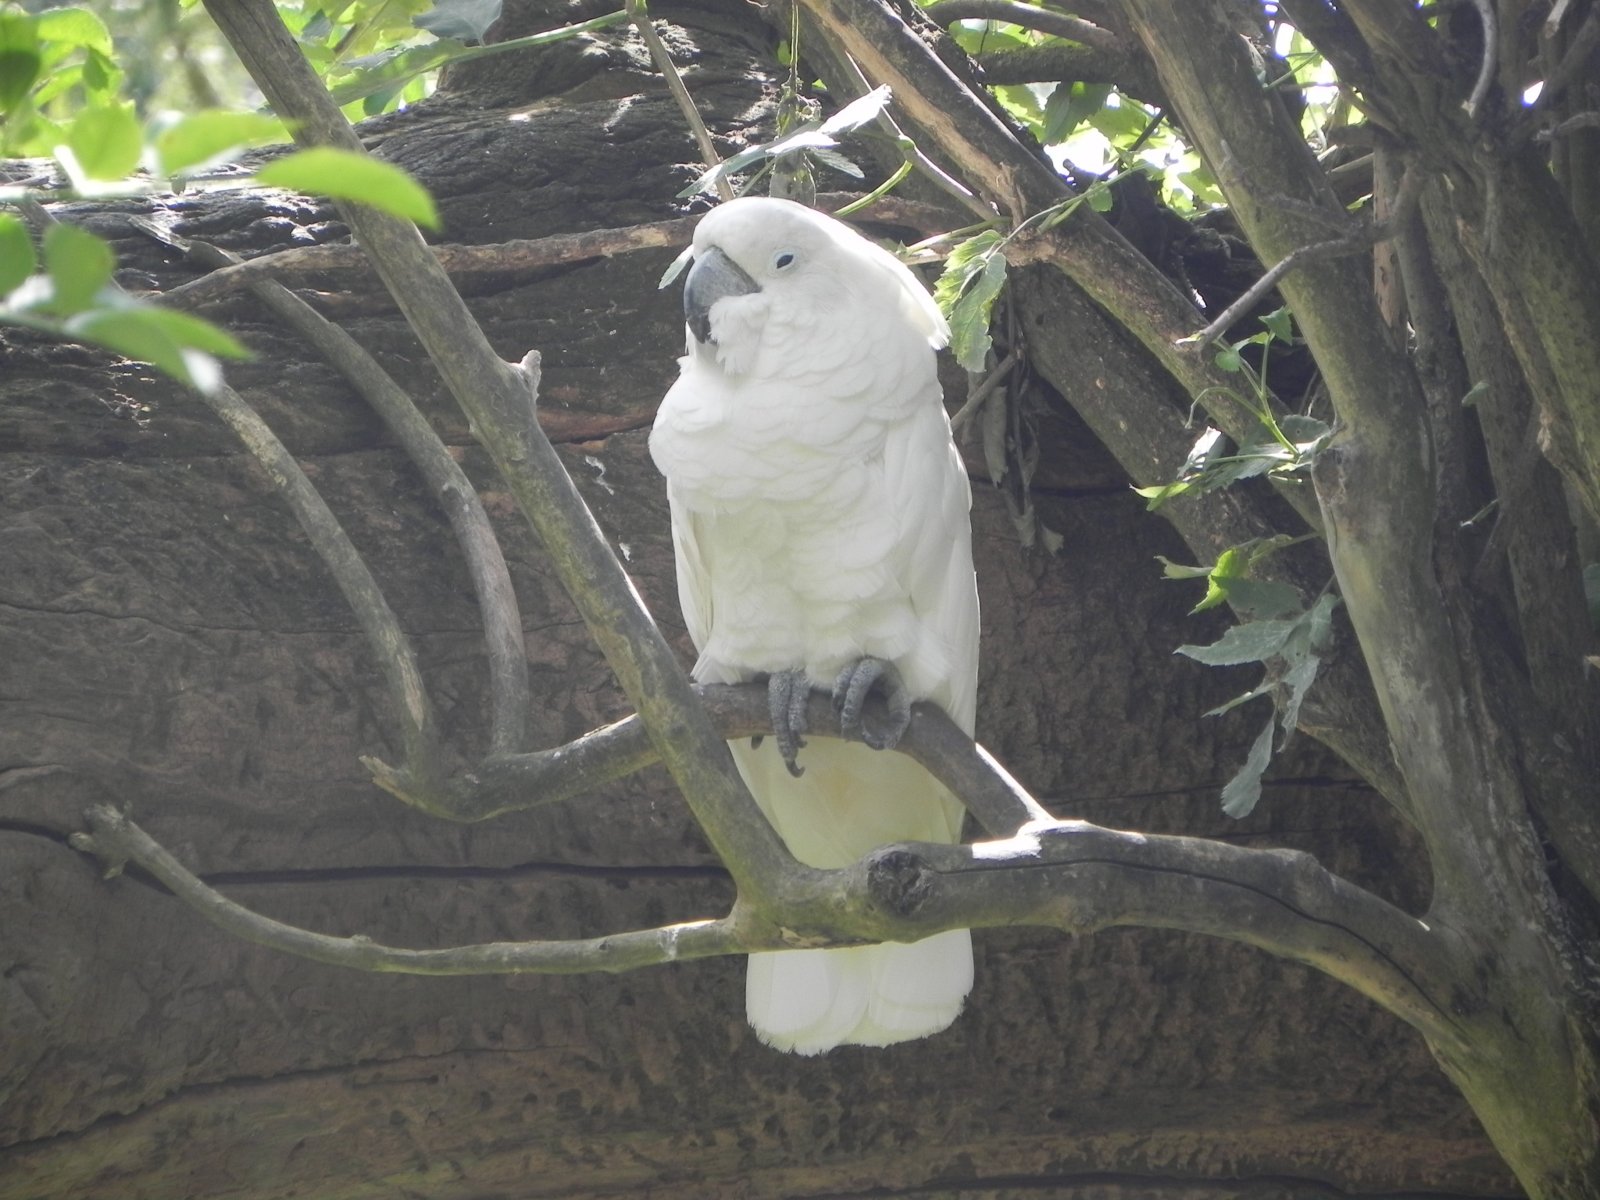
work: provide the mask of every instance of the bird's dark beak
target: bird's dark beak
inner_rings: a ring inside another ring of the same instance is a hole
[[[710,309],[716,301],[725,297],[745,295],[761,290],[753,279],[718,247],[712,247],[698,255],[686,279],[684,293],[684,306],[686,323],[697,341],[703,344],[710,341]]]

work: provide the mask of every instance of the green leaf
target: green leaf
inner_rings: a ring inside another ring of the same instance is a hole
[[[1031,88],[1023,85],[1004,85],[991,88],[992,92],[1009,114],[1021,123],[1037,138],[1042,132],[1044,116],[1042,105]]]
[[[1207,717],[1219,716],[1254,699],[1271,692],[1276,683],[1268,676],[1262,680],[1256,687],[1202,714]]]
[[[1185,644],[1178,647],[1176,652],[1211,666],[1226,666],[1265,661],[1279,654],[1290,637],[1300,625],[1299,619],[1289,620],[1278,619],[1246,622],[1229,628],[1217,642],[1207,646]]]
[[[220,369],[208,353],[182,345],[173,335],[165,318],[176,314],[166,313],[149,306],[138,306],[94,309],[77,315],[64,324],[64,331],[71,337],[101,345],[131,359],[149,363],[170,376],[203,391],[213,390],[221,381]]]
[[[1111,90],[1109,84],[1062,83],[1057,84],[1045,104],[1044,113],[1045,119],[1042,140],[1049,146],[1065,140],[1079,124],[1104,106]]]
[[[39,17],[38,32],[42,40],[69,44],[109,56],[114,54],[114,43],[107,26],[95,13],[83,8],[64,7],[45,10]]]
[[[1211,568],[1200,566],[1191,566],[1175,563],[1163,556],[1157,554],[1156,558],[1163,564],[1163,577],[1172,580],[1177,580],[1206,577],[1211,573]],[[1135,489],[1142,492],[1156,491],[1160,488]]]
[[[1162,504],[1181,495],[1191,489],[1191,484],[1184,481],[1176,481],[1166,484],[1132,488],[1134,492],[1147,500],[1146,510],[1150,512],[1156,511]]]
[[[853,161],[836,151],[820,148],[807,152],[822,164],[836,171],[857,179],[864,179],[864,171]]]
[[[1238,373],[1243,369],[1243,362],[1239,350],[1231,345],[1219,350],[1214,358],[1214,362],[1217,367],[1225,372]]]
[[[1280,681],[1289,694],[1280,717],[1280,724],[1287,734],[1292,734],[1296,728],[1301,705],[1321,666],[1323,660],[1318,654],[1304,653],[1293,662]]]
[[[67,143],[85,175],[98,180],[121,180],[132,172],[137,165],[142,151],[140,128],[131,103],[103,105],[87,109],[74,120],[68,135]]]
[[[1326,654],[1332,645],[1332,613],[1341,601],[1338,596],[1328,593],[1321,596],[1306,615],[1309,645],[1312,651],[1318,654]]]
[[[1208,588],[1205,596],[1191,611],[1191,616],[1224,603],[1228,595],[1228,582],[1233,579],[1241,578],[1248,564],[1247,554],[1244,548],[1236,546],[1226,550],[1220,555],[1216,564],[1208,574]]]
[[[1289,310],[1285,305],[1260,318],[1272,337],[1285,343],[1293,343],[1292,320]]]
[[[693,248],[692,244],[682,251],[669,265],[658,282],[658,290],[665,289],[680,275],[693,259]]]
[[[470,41],[482,41],[487,30],[501,16],[502,0],[439,0],[432,9],[413,17],[412,24],[438,37]]]
[[[327,147],[315,147],[276,160],[257,173],[257,179],[263,184],[360,203],[433,229],[439,228],[439,218],[432,198],[425,189],[403,170],[359,153]]]
[[[115,258],[110,247],[98,237],[73,225],[55,224],[46,232],[43,243],[44,259],[53,287],[53,298],[49,307],[59,315],[69,315],[89,307],[101,290],[111,281]]]
[[[1244,619],[1251,620],[1282,618],[1298,612],[1301,604],[1299,592],[1290,585],[1279,581],[1232,578],[1225,583],[1226,598],[1230,606]]]
[[[143,324],[161,329],[180,347],[197,350],[220,357],[243,359],[252,358],[252,352],[228,332],[206,320],[178,310],[154,306],[140,306]]]
[[[983,231],[954,247],[946,258],[945,265],[934,291],[935,301],[948,319],[958,300],[974,277],[985,268],[987,256],[1001,245],[1002,237],[996,230]]]
[[[1008,265],[1003,255],[996,250],[988,258],[972,286],[958,299],[950,318],[951,348],[959,364],[970,373],[983,370],[991,344],[989,329],[993,306],[1005,282]]]
[[[0,112],[9,112],[25,98],[39,77],[43,63],[37,18],[8,10],[0,10]]]
[[[159,135],[155,143],[162,171],[170,175],[245,147],[286,139],[288,131],[278,118],[259,113],[206,110],[184,117]]]
[[[25,224],[18,218],[9,214],[0,214],[0,299],[8,294],[33,274],[37,262],[33,241]]]
[[[471,56],[473,49],[453,39],[441,39],[427,45],[403,49],[372,57],[350,80],[331,89],[332,97],[341,107],[381,91],[387,91],[400,86],[416,76],[441,67],[456,59]]]
[[[1328,424],[1316,418],[1298,414],[1287,414],[1278,424],[1279,430],[1290,441],[1301,447],[1311,445],[1330,436],[1332,430]]]
[[[1270,718],[1253,744],[1245,763],[1223,789],[1221,798],[1223,811],[1229,816],[1238,819],[1249,815],[1260,799],[1262,777],[1271,759],[1273,744],[1274,722]]]

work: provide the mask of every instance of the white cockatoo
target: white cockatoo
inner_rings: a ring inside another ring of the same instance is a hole
[[[893,741],[861,726],[860,703],[875,682],[896,706],[930,699],[970,734],[974,727],[979,607],[970,545],[970,488],[942,404],[934,352],[948,340],[948,327],[926,290],[894,256],[835,219],[782,199],[745,198],[724,203],[699,222],[685,289],[688,348],[651,431],[650,452],[668,484],[681,606],[699,657],[692,674],[701,683],[735,683],[767,677],[777,737],[732,745],[737,767],[760,806],[797,860],[820,869],[847,866],[876,847],[898,841],[958,842],[964,807],[925,770],[904,756],[833,738],[810,742],[796,767],[805,696],[812,687],[833,690],[845,727],[880,745]],[[970,933],[957,929],[911,944],[759,953],[748,960],[747,1015],[762,1040],[779,1049],[814,1055],[841,1044],[886,1045],[939,1032],[957,1017],[973,979]]]

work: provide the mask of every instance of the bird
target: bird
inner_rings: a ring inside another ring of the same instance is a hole
[[[970,485],[945,413],[935,360],[950,331],[931,295],[897,257],[841,221],[785,199],[748,196],[724,202],[697,223],[684,288],[686,350],[653,425],[648,447],[667,484],[679,599],[697,655],[691,676],[700,683],[767,682],[775,736],[729,743],[736,766],[765,816],[798,861],[816,868],[844,868],[879,846],[900,841],[959,843],[965,808],[956,797],[913,759],[880,749],[894,744],[915,701],[932,701],[970,736],[975,725],[979,619],[970,525]],[[747,966],[746,1015],[760,1040],[780,1050],[811,1056],[845,1045],[884,1046],[941,1032],[957,1018],[974,981],[971,931],[958,928],[912,943],[752,953]],[[805,739],[804,705],[812,689],[832,690],[843,730],[864,740]],[[872,691],[884,693],[895,719],[889,730],[868,726],[860,709]]]

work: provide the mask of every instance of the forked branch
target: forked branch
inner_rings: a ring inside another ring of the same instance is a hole
[[[122,813],[103,805],[86,813],[90,831],[73,835],[73,846],[100,859],[113,875],[130,862],[151,874],[208,920],[247,940],[317,960],[369,971],[432,974],[561,973],[626,970],[658,963],[765,950],[918,939],[943,930],[967,927],[1044,926],[1079,934],[1122,925],[1167,928],[1230,938],[1308,964],[1355,988],[1424,1032],[1436,1046],[1461,1046],[1463,1033],[1451,1012],[1464,972],[1450,937],[1327,871],[1304,853],[1246,848],[1207,839],[1147,835],[1052,819],[968,740],[967,747],[991,781],[976,791],[1011,795],[1017,812],[1039,812],[1011,837],[963,845],[906,844],[879,848],[845,870],[820,871],[789,861],[774,872],[760,913],[738,901],[729,916],[587,939],[484,944],[431,951],[384,947],[362,937],[336,938],[291,926],[252,913],[205,884]],[[744,728],[752,719],[738,714],[722,723],[726,731]]]

